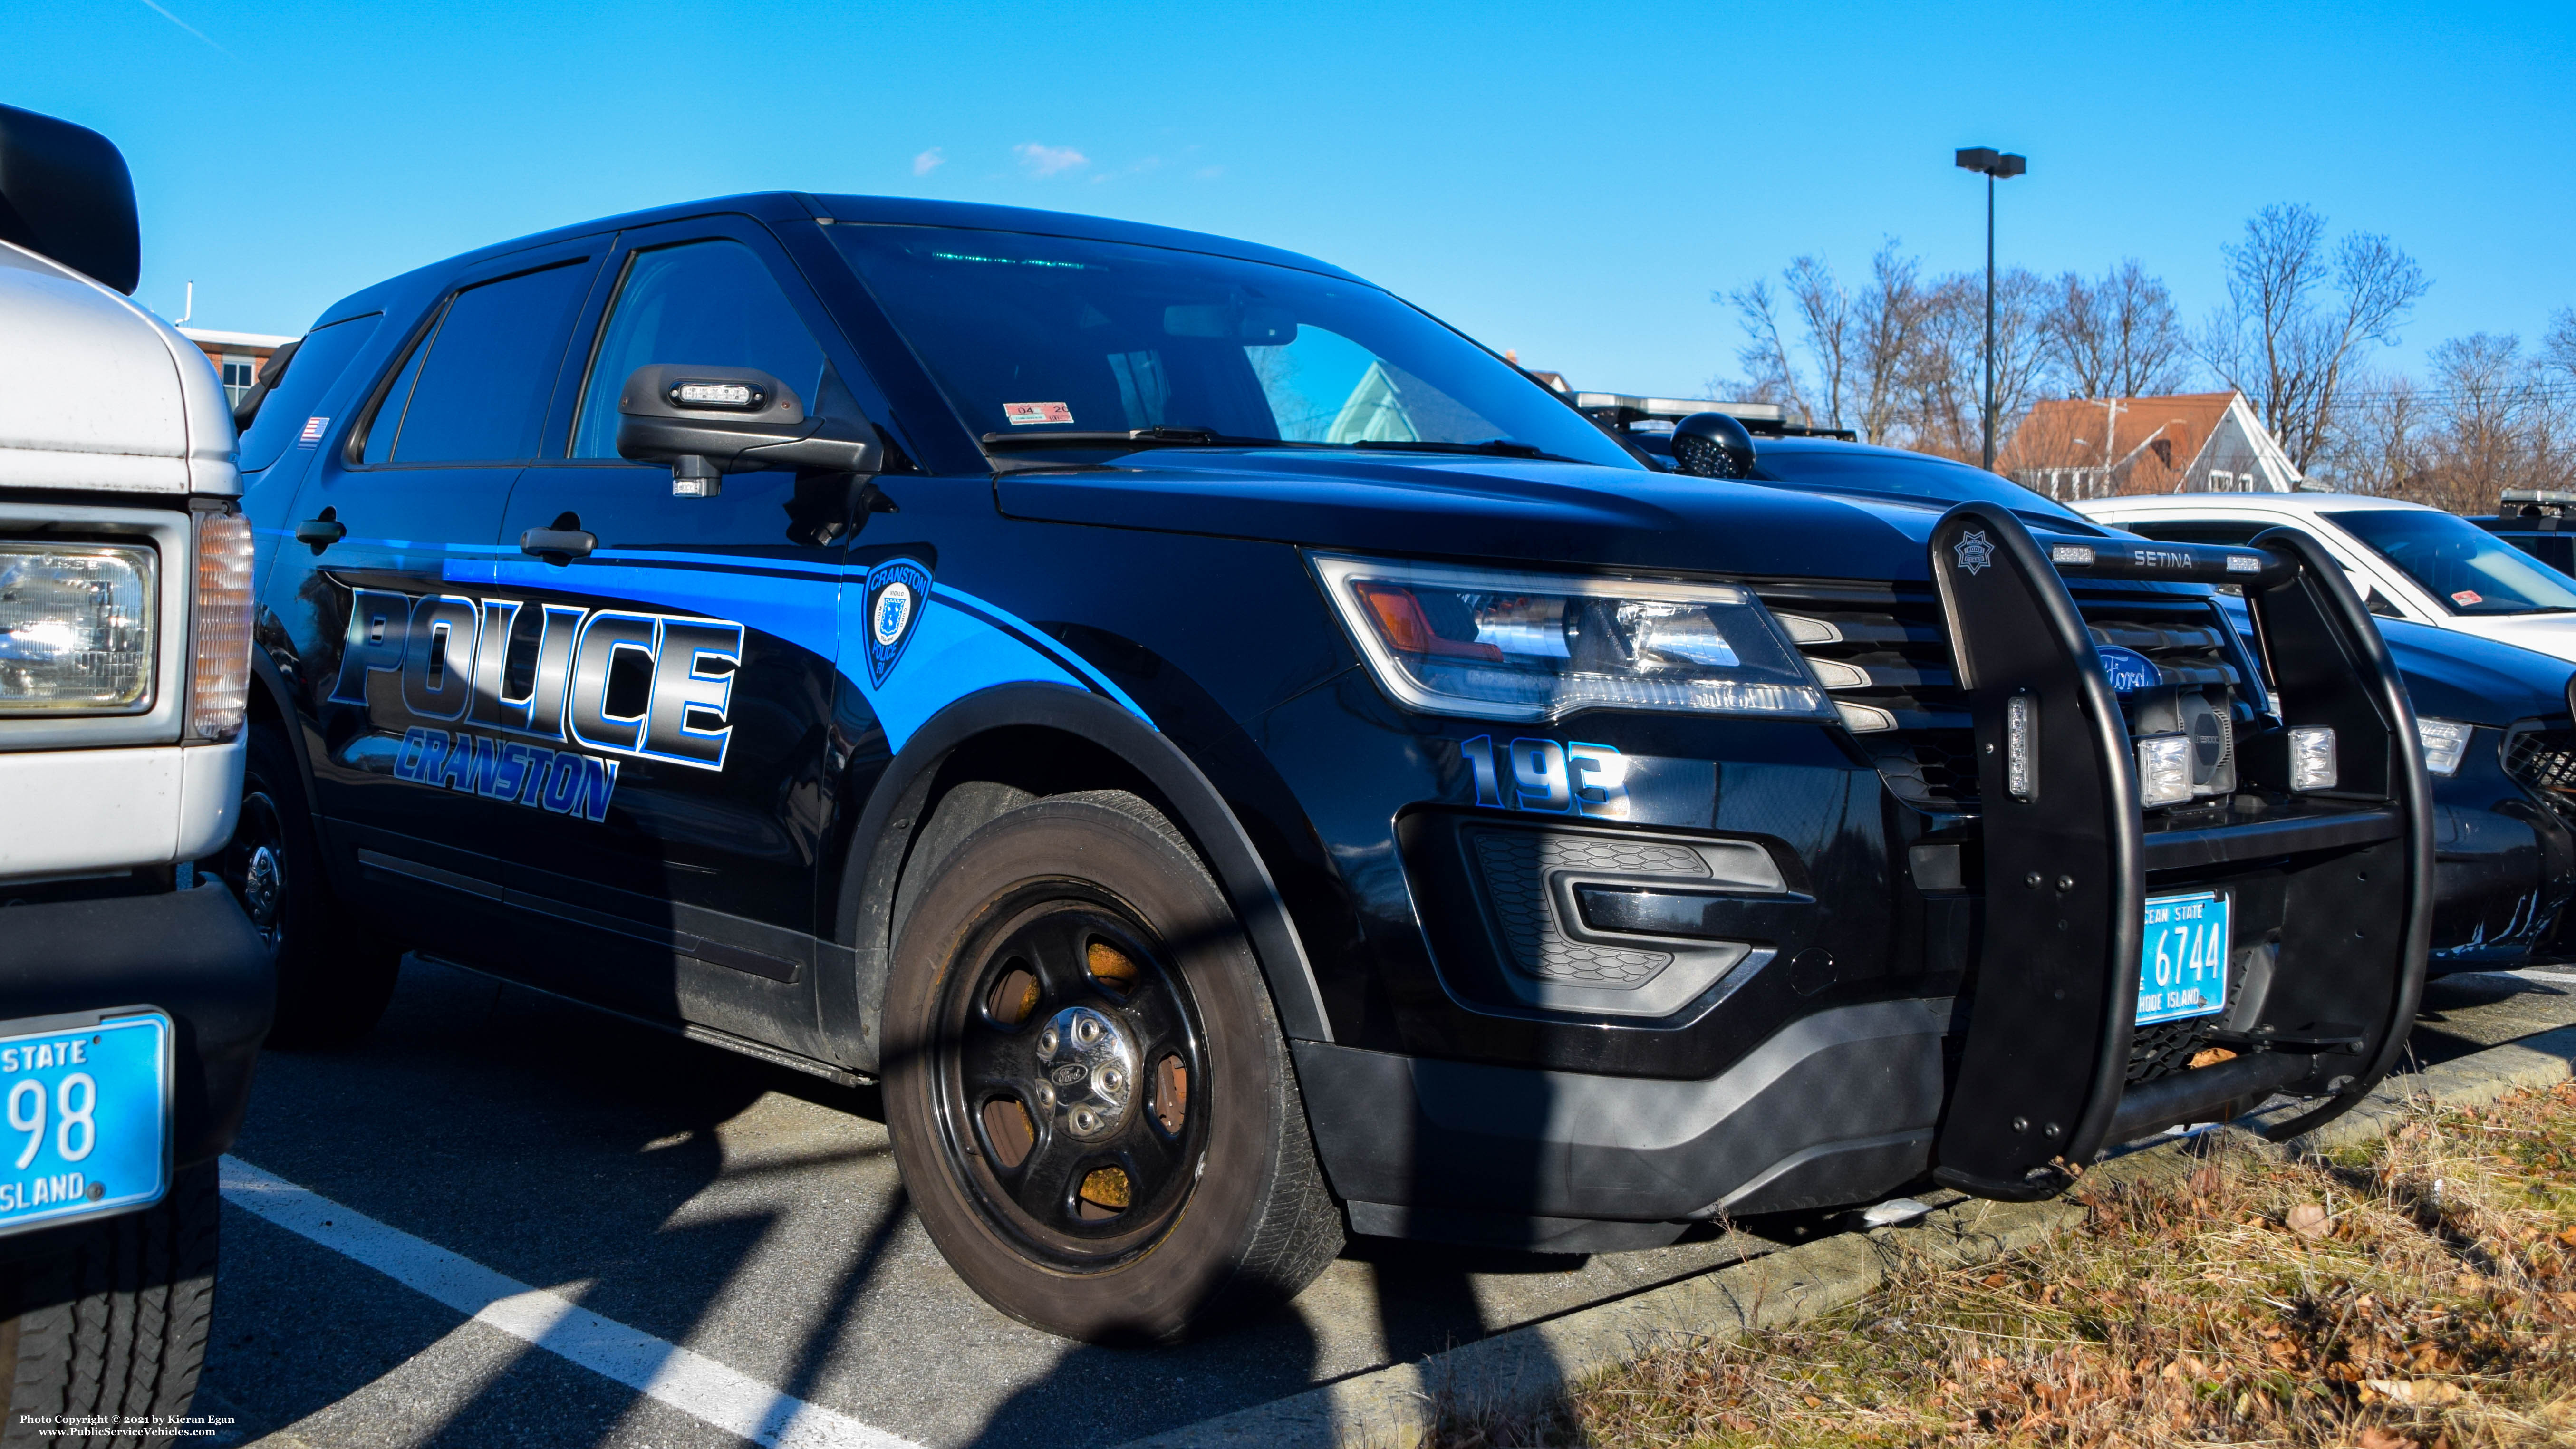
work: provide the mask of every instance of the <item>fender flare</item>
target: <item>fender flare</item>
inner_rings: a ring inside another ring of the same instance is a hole
[[[1294,921],[1263,857],[1211,781],[1171,740],[1121,706],[1094,693],[1054,683],[1005,684],[964,697],[941,709],[912,734],[878,779],[851,834],[828,915],[828,932],[848,968],[821,973],[816,1004],[824,1037],[840,1045],[848,1066],[867,1073],[877,1070],[894,890],[924,803],[941,765],[963,745],[996,729],[1033,727],[1055,730],[1088,741],[1126,763],[1158,791],[1210,868],[1242,923],[1270,991],[1281,1027],[1291,1040],[1332,1041],[1321,992]]]

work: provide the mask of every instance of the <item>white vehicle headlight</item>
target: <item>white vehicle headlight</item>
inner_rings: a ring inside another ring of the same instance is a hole
[[[2474,727],[2466,723],[2441,719],[2418,717],[2418,730],[2426,765],[2430,773],[2445,777],[2455,775],[2464,761]]]
[[[99,544],[0,542],[0,714],[136,714],[151,708],[154,683],[155,555],[149,547]]]
[[[1408,706],[1429,712],[1518,721],[1547,721],[1590,708],[1835,720],[1838,716],[1777,623],[1750,591],[1731,585],[1581,577],[1318,555],[1313,560],[1325,588],[1383,689]]]

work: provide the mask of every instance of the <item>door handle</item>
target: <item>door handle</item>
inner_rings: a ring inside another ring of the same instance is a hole
[[[336,520],[335,508],[326,507],[318,518],[305,521],[298,526],[295,536],[298,541],[310,546],[314,554],[319,555],[331,544],[345,537],[347,533],[345,525]]]
[[[577,528],[549,528],[529,528],[521,534],[520,547],[523,553],[557,563],[589,555],[598,545],[596,534]]]

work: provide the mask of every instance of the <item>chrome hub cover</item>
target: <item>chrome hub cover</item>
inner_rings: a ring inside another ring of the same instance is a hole
[[[1078,1139],[1096,1139],[1116,1133],[1122,1125],[1134,1101],[1137,1070],[1134,1047],[1112,1017],[1087,1006],[1071,1006],[1057,1013],[1039,1034],[1037,1045],[1038,1100],[1062,1128]]]

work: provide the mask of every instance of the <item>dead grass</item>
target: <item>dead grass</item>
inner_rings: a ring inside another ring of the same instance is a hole
[[[2000,1445],[2162,1446],[2211,1442],[2400,1449],[2576,1442],[2576,1083],[2466,1113],[2427,1114],[2386,1139],[2320,1163],[2225,1147],[2181,1181],[2077,1193],[2090,1211],[2084,1228],[1976,1274],[1901,1262],[1888,1287],[1861,1304],[1801,1328],[1664,1349],[1592,1382],[1547,1414],[1509,1418],[1451,1414],[1423,1449],[1474,1449],[1519,1444],[1735,1449],[1739,1446]]]

